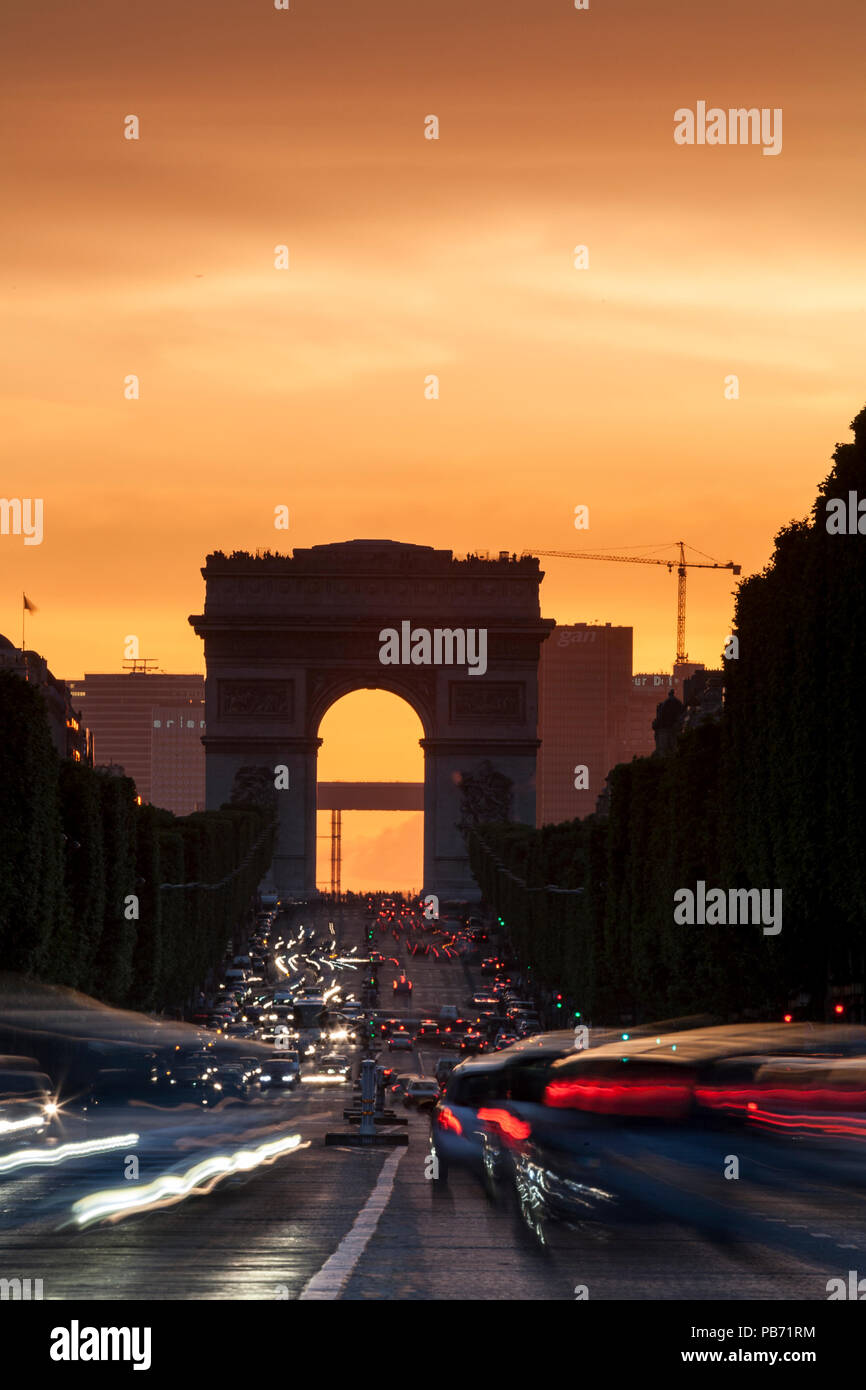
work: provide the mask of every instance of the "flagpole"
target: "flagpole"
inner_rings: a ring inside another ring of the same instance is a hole
[[[26,595],[22,590],[22,656],[25,649],[25,639],[26,607]]]

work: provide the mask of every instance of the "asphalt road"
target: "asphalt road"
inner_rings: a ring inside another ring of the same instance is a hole
[[[720,1132],[670,1134],[652,1141],[636,1140],[618,1155],[632,1185],[629,1211],[610,1221],[590,1220],[575,1229],[554,1228],[542,1249],[508,1197],[492,1202],[474,1177],[456,1170],[443,1191],[426,1177],[429,1120],[410,1111],[408,1149],[361,1149],[324,1146],[325,1132],[347,1128],[341,1114],[351,1089],[306,1084],[289,1097],[223,1106],[210,1114],[130,1106],[100,1115],[100,1135],[138,1133],[139,1140],[101,1155],[0,1174],[0,1277],[42,1278],[45,1299],[182,1300],[380,1299],[385,1300],[573,1300],[584,1287],[590,1299],[827,1300],[827,1280],[866,1267],[866,1211],[858,1154],[801,1152],[766,1139]],[[133,1195],[171,1168],[176,1180],[193,1165],[241,1151],[260,1160],[252,1170],[214,1179],[212,1187],[166,1206],[79,1228],[75,1203],[100,1191]],[[435,1015],[442,1003],[462,1003],[474,981],[461,963],[417,958],[406,966],[415,983],[413,999],[393,1012]],[[387,1054],[382,1057],[406,1071],[430,1071],[438,1052]],[[362,921],[349,918],[341,925],[343,947],[362,941]],[[741,1179],[725,1182],[721,1172],[731,1151],[740,1157]],[[273,1158],[264,1147],[297,1135],[297,1146]],[[381,969],[382,1006],[390,1008],[389,967]],[[375,942],[385,954],[406,958],[389,936]],[[123,1177],[130,1154],[139,1158],[138,1180]]]

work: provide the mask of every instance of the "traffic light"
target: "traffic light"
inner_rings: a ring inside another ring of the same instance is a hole
[[[562,999],[563,998],[561,994],[557,994],[555,997],[556,1008],[560,1010],[563,1006]]]
[[[575,1019],[579,1019],[583,1016],[582,1015],[581,1011],[575,1011],[574,1014]]]
[[[834,1007],[834,1011],[836,1015],[842,1015],[844,1012],[844,1005],[838,1002]]]

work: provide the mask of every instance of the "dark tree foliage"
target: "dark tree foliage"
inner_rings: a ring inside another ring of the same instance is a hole
[[[0,746],[0,958],[4,969],[27,971],[50,959],[51,937],[63,924],[64,847],[59,794],[59,761],[50,738],[45,707],[39,691],[12,673],[2,672],[0,676],[0,719],[4,733]]]
[[[54,951],[52,964],[56,977],[85,992],[91,992],[95,984],[95,963],[104,927],[106,900],[106,871],[102,831],[103,808],[99,783],[89,768],[68,760],[60,765],[60,795],[65,843],[65,885],[69,914],[63,952]]]
[[[515,946],[549,988],[567,991],[585,1016],[616,1023],[705,1012],[725,1019],[774,1015],[798,998],[816,1019],[826,1016],[829,986],[863,985],[866,911],[866,721],[863,714],[864,665],[861,652],[866,630],[866,534],[832,534],[827,525],[829,499],[866,499],[866,409],[853,421],[854,442],[836,446],[833,469],[821,485],[809,520],[791,522],[777,534],[773,558],[764,571],[745,580],[737,594],[735,627],[740,655],[726,662],[726,701],[722,718],[682,733],[674,753],[621,764],[611,775],[610,814],[556,826],[483,825],[468,833],[470,860],[479,887],[506,923]],[[757,926],[679,926],[673,919],[674,892],[700,880],[709,887],[782,890],[783,930],[771,938]],[[554,893],[549,886],[584,889],[578,894]]]
[[[0,959],[2,968],[81,989],[109,1003],[156,1011],[182,1009],[219,966],[227,941],[248,917],[255,890],[271,864],[275,839],[274,808],[255,805],[232,806],[183,818],[136,802],[134,784],[127,778],[58,759],[50,738],[45,707],[38,691],[14,674],[0,673],[0,713],[5,735],[0,751]]]

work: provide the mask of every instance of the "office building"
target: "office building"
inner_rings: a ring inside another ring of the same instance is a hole
[[[195,782],[198,752],[193,747],[204,733],[204,676],[199,674],[172,674],[146,669],[143,663],[135,662],[130,670],[118,673],[91,673],[71,683],[74,701],[80,705],[86,724],[93,730],[99,764],[117,764],[133,779],[142,801],[162,805],[178,814],[186,814],[197,804],[204,804],[204,760],[202,751],[199,783]],[[165,721],[176,716],[179,721],[183,712],[184,727],[167,728]],[[187,727],[190,721],[196,726],[192,731]]]
[[[631,757],[630,733],[633,631],[632,627],[580,623],[556,627],[541,648],[539,667],[539,737],[541,741],[537,763],[537,824],[555,823],[593,814],[610,767]]]

